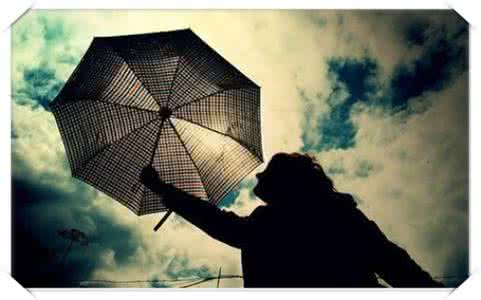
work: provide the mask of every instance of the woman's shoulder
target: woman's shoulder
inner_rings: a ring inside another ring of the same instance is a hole
[[[322,199],[316,199],[313,204],[318,205],[322,207],[327,208],[338,210],[338,209],[343,210],[353,210],[357,209],[357,203],[351,194],[338,192],[333,192],[328,194],[324,194],[319,197]]]
[[[269,210],[267,205],[259,205],[253,210],[249,216],[249,218],[256,218],[265,214]]]

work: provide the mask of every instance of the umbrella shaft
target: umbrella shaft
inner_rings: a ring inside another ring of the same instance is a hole
[[[152,230],[157,231],[167,219],[172,213],[174,211],[170,210],[162,217],[162,218],[159,222],[154,228],[154,229]]]

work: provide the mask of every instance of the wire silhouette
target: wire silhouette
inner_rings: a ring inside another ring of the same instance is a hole
[[[218,275],[220,276],[214,276],[206,277],[195,282],[187,284],[187,285],[180,287],[182,288],[186,288],[190,287],[206,282],[214,280],[218,280],[217,287],[219,287],[219,283],[220,279],[228,279],[239,278],[243,278],[243,276],[239,275],[222,275],[224,276]]]
[[[220,288],[220,279],[241,279],[244,277],[241,275],[222,275],[220,267],[218,276],[196,277],[187,278],[169,279],[145,280],[112,280],[96,279],[81,281],[80,286],[84,283],[96,283],[119,284],[142,283],[174,283],[185,284],[179,287],[181,288],[187,288],[195,286],[210,281],[217,280],[217,288]],[[465,276],[451,276],[433,276],[434,279],[467,279],[469,275]]]
[[[186,288],[200,284],[206,282],[214,280],[218,280],[218,288],[220,279],[241,279],[244,277],[241,275],[217,275],[219,276],[197,277],[186,278],[170,279],[144,280],[113,280],[95,279],[82,281],[78,284],[83,287],[85,284],[92,283],[118,284],[144,283],[174,283],[185,284],[180,288]]]

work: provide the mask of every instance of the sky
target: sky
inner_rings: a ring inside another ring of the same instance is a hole
[[[240,251],[214,240],[178,216],[172,216],[156,234],[152,230],[162,214],[138,217],[122,205],[71,176],[63,145],[53,116],[47,107],[60,90],[95,36],[109,36],[190,28],[220,54],[261,87],[261,111],[264,157],[267,162],[277,152],[305,152],[314,155],[334,182],[337,190],[352,194],[360,209],[381,228],[388,238],[405,249],[421,267],[448,286],[458,286],[468,275],[468,24],[453,11],[415,11],[256,10],[110,11],[31,10],[12,27],[12,117],[13,267],[27,286],[58,287],[172,287],[180,284],[158,280],[217,275],[219,267],[225,275],[241,275]],[[251,193],[256,181],[253,171],[219,205],[224,209],[246,216],[262,202]],[[87,235],[90,242],[88,246],[73,244],[67,255],[68,241],[57,234],[57,230],[77,228]],[[242,279],[228,279],[221,281],[221,287],[242,287]],[[216,282],[208,282],[197,287],[215,287]],[[112,281],[146,281],[132,283]],[[112,282],[92,282],[99,279]]]

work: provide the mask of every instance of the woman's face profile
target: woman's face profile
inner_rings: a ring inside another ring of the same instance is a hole
[[[257,185],[254,187],[253,191],[255,195],[265,202],[269,204],[276,200],[276,190],[281,188],[279,180],[278,180],[283,171],[282,168],[282,161],[281,156],[277,153],[271,160],[266,167],[262,172],[256,174],[257,181]]]
[[[269,203],[268,199],[269,197],[269,191],[271,187],[269,187],[265,179],[267,175],[264,171],[257,174],[256,173],[257,183],[253,190],[254,194],[262,200],[267,203]]]

